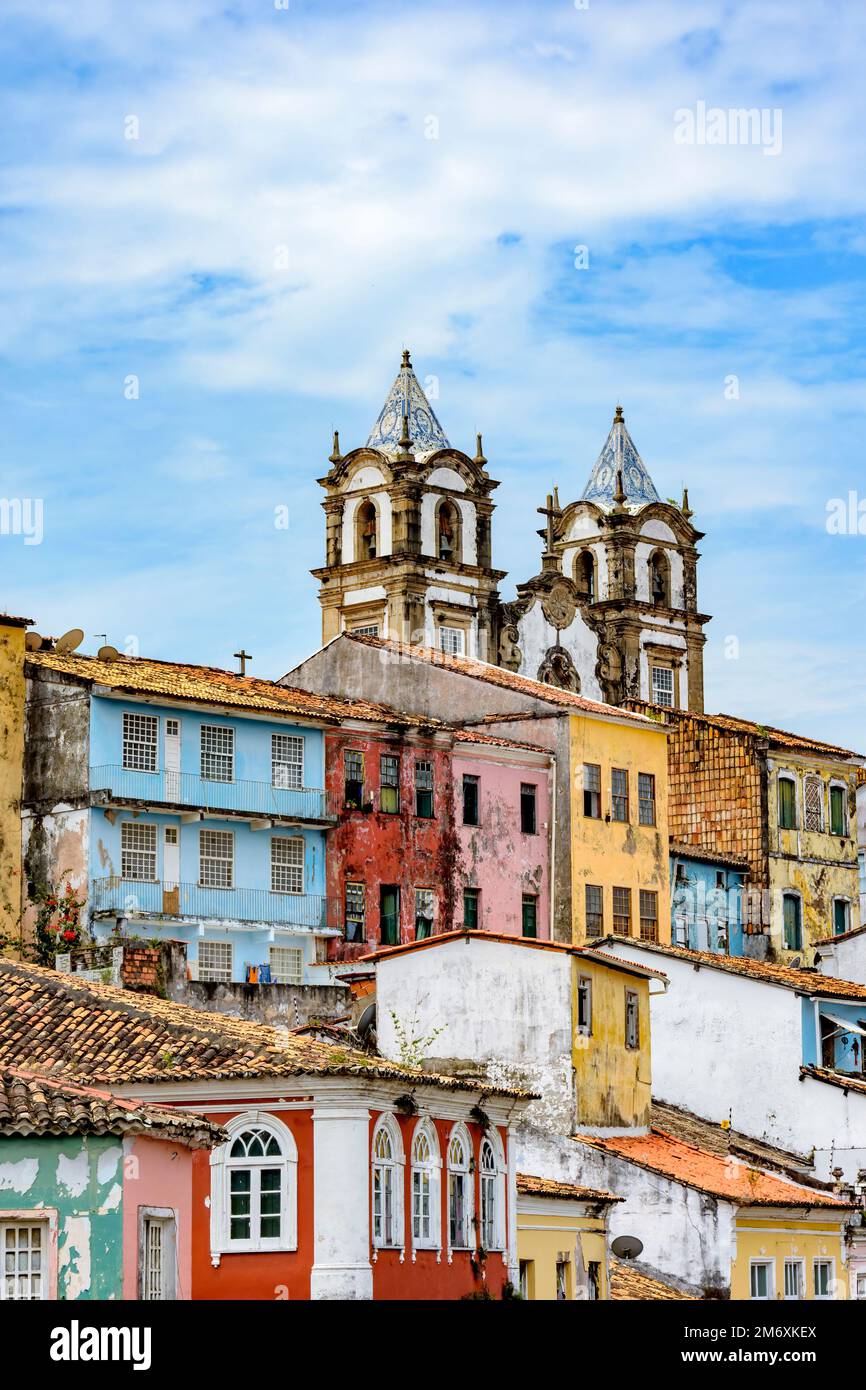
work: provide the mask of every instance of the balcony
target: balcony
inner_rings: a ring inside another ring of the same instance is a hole
[[[125,768],[119,765],[100,765],[90,767],[90,789],[92,794],[102,794],[105,800],[188,807],[211,813],[225,811],[265,818],[278,818],[301,822],[332,822],[337,819],[330,794],[321,789],[277,787],[268,782],[245,780],[222,782],[207,780],[196,774],[162,770],[153,773]]]
[[[94,914],[115,914],[123,916],[187,918],[236,924],[286,927],[315,934],[341,933],[342,928],[341,904],[337,900],[318,895],[279,893],[263,889],[241,888],[213,888],[196,884],[138,880],[113,876],[94,880],[92,884],[91,905]]]

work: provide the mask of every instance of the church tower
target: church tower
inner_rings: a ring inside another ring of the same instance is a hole
[[[318,480],[325,491],[326,565],[311,572],[320,582],[323,644],[345,630],[429,646],[490,661],[497,661],[499,599],[496,585],[505,575],[491,566],[492,491],[498,484],[488,476],[479,434],[474,458],[451,446],[414,372],[408,351],[404,351],[401,367],[366,444],[343,455],[336,433],[328,475]]]
[[[694,528],[686,490],[681,504],[661,500],[626,426],[621,406],[617,406],[610,432],[580,498],[562,508],[555,490],[541,509],[547,524],[539,533],[545,542],[540,574],[518,587],[518,600],[503,606],[500,622],[500,663],[512,670],[614,705],[632,698],[702,712],[704,625],[710,620],[697,609],[697,544],[703,534]]]

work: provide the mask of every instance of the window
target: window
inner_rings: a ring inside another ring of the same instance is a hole
[[[752,1261],[750,1265],[750,1299],[755,1300],[769,1300],[773,1298],[773,1264],[769,1261]]]
[[[479,777],[470,775],[464,775],[462,784],[463,788],[463,824],[473,826],[477,826],[479,822]]]
[[[639,898],[640,914],[640,939],[652,942],[658,941],[658,907],[657,891],[640,890]]]
[[[805,1298],[803,1261],[799,1259],[784,1259],[784,1300],[801,1300]]]
[[[599,765],[584,764],[583,773],[583,780],[584,816],[592,818],[601,818],[601,769]]]
[[[536,801],[537,789],[535,785],[522,783],[520,793],[521,830],[524,834],[535,834],[537,825],[536,808]]]
[[[399,788],[400,760],[398,755],[384,754],[380,756],[380,811],[387,814],[398,814],[400,809]]]
[[[443,499],[438,505],[436,515],[437,528],[436,543],[436,553],[440,560],[460,562],[460,518],[456,506],[447,499]]]
[[[672,668],[651,666],[651,701],[656,704],[667,707],[674,707],[674,674]]]
[[[426,888],[415,888],[415,940],[428,939],[432,935],[434,915],[434,891]]]
[[[823,830],[824,785],[820,777],[806,776],[804,784],[804,828],[808,831],[819,832]]]
[[[199,831],[200,859],[200,885],[205,887],[229,889],[233,887],[233,867],[234,833],[230,831],[203,830]]]
[[[537,938],[537,899],[535,895],[523,894],[522,899],[522,937],[527,938]]]
[[[800,898],[793,894],[783,894],[783,943],[786,950],[793,951],[802,949],[802,908]]]
[[[478,930],[480,920],[479,905],[480,894],[478,888],[465,888],[463,893],[464,927],[469,930]]]
[[[848,834],[847,819],[847,790],[841,786],[831,785],[830,790],[830,834],[843,837]]]
[[[434,797],[433,764],[430,760],[415,760],[415,815],[421,818],[432,818],[434,814]]]
[[[379,624],[368,624],[351,629],[352,633],[356,635],[367,636],[376,638],[379,634]]]
[[[628,809],[628,774],[626,769],[612,768],[611,773],[611,819],[618,822],[627,822],[629,818]]]
[[[286,789],[301,789],[304,785],[304,738],[300,736],[280,734],[273,734],[271,741],[272,784],[275,788]]]
[[[198,944],[198,980],[205,981],[231,982],[233,971],[233,945],[229,942],[200,940]]]
[[[375,504],[369,499],[358,506],[356,513],[355,534],[355,560],[367,560],[376,558],[378,549],[377,544],[377,512]]]
[[[211,1229],[212,1250],[220,1252],[244,1252],[295,1249],[297,1245],[297,1149],[291,1132],[274,1116],[251,1112],[228,1121],[228,1140],[212,1154]]]
[[[365,911],[365,887],[363,883],[347,882],[345,886],[345,938],[347,942],[364,942],[366,938]]]
[[[234,782],[234,762],[235,730],[229,727],[208,725],[201,725],[201,779],[225,783]]]
[[[836,898],[833,903],[833,933],[838,936],[844,934],[849,930],[850,924],[850,905],[847,900]]]
[[[580,977],[578,982],[577,999],[577,1030],[580,1035],[591,1036],[592,1032],[592,980],[588,977]]]
[[[471,1249],[472,1207],[472,1182],[470,1168],[471,1148],[468,1134],[463,1126],[459,1124],[452,1132],[448,1148],[448,1192],[449,1244],[452,1249]]]
[[[121,822],[121,878],[139,881],[157,881],[157,826],[136,822]]]
[[[151,772],[157,772],[158,716],[123,712],[122,747],[123,769]]]
[[[569,1299],[570,1268],[571,1264],[570,1260],[557,1259],[556,1264],[556,1299],[560,1301],[565,1301]]]
[[[779,820],[779,828],[784,829],[793,829],[797,828],[796,803],[796,784],[793,778],[786,776],[780,776],[778,780]]]
[[[302,894],[304,890],[305,844],[303,837],[271,837],[271,892]]]
[[[639,997],[636,991],[625,990],[625,1047],[630,1050],[637,1050],[639,1046]]]
[[[303,983],[303,953],[302,948],[271,945],[269,949],[269,960],[271,972],[271,978],[274,983],[289,985],[299,985]]]
[[[344,802],[346,809],[360,809],[363,801],[364,779],[364,754],[356,750],[344,750]]]
[[[591,937],[599,937],[603,935],[603,891],[601,886],[586,884],[585,889],[585,904],[586,936]]]
[[[457,627],[442,625],[439,629],[439,644],[440,650],[447,654],[462,656],[465,652],[465,633],[463,629]]]
[[[655,788],[655,776],[650,774],[638,773],[639,821],[640,825],[652,826],[656,825]]]
[[[403,1243],[402,1216],[402,1147],[398,1126],[391,1116],[386,1116],[378,1122],[373,1137],[372,1183],[373,1187],[373,1242],[376,1247],[401,1247]]]
[[[380,889],[380,940],[382,945],[395,945],[399,943],[400,937],[400,900],[399,887],[394,885],[383,885]]]
[[[524,1260],[519,1260],[519,1277],[521,1298],[525,1300],[529,1300],[534,1298],[534,1261]]]
[[[586,1266],[587,1272],[586,1297],[588,1301],[598,1301],[601,1296],[601,1276],[600,1272],[601,1268],[600,1263],[596,1261],[589,1261]]]
[[[0,1283],[0,1301],[36,1301],[48,1299],[52,1294],[47,1286],[49,1229],[48,1222],[43,1220],[0,1222],[0,1246],[3,1260],[2,1279]]]
[[[834,1293],[833,1260],[818,1259],[813,1262],[813,1295],[815,1299],[833,1299]]]
[[[141,1299],[147,1301],[173,1301],[176,1297],[176,1225],[174,1213],[166,1210],[152,1209],[139,1209],[139,1294]]]
[[[494,1142],[489,1136],[482,1140],[480,1151],[479,1178],[480,1206],[480,1239],[482,1248],[486,1251],[502,1249],[504,1244],[504,1173]]]
[[[631,889],[627,887],[613,887],[613,930],[615,935],[626,936],[631,935]]]
[[[596,598],[595,560],[591,551],[585,550],[578,553],[574,565],[574,581],[579,597],[588,603],[594,603]]]
[[[866,1273],[857,1272],[855,1284],[855,1300],[866,1300]]]
[[[438,1248],[440,1243],[439,1156],[438,1142],[434,1126],[429,1120],[421,1120],[417,1126],[412,1147],[411,1175],[412,1233],[413,1245],[419,1248]]]

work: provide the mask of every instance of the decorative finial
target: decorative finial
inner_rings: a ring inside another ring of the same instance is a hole
[[[616,488],[614,494],[614,500],[618,509],[622,509],[626,501],[626,495],[623,480],[623,472],[621,467],[616,470]]]
[[[688,489],[684,485],[683,489],[681,509],[682,514],[689,520],[693,514],[693,512],[689,505]]]
[[[553,497],[553,505],[557,512],[561,511],[560,503],[558,495],[558,486],[554,484]]]
[[[401,435],[399,441],[399,451],[403,457],[411,457],[411,437],[409,431],[409,422],[407,413],[404,409],[402,416],[402,426]]]
[[[624,417],[622,405],[617,404],[613,423],[616,424],[624,423]]]
[[[341,461],[342,457],[340,450],[339,437],[339,432],[335,429],[333,437],[333,447],[332,452],[329,457],[329,461],[335,464]]]
[[[488,461],[484,455],[482,443],[482,435],[480,432],[476,434],[476,454],[474,460],[480,467],[484,467]]]
[[[402,362],[401,364],[402,368],[411,368],[410,352],[409,349],[404,349],[402,353]]]

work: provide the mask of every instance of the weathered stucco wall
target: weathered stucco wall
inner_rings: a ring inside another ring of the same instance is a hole
[[[24,751],[25,688],[24,675],[24,628],[19,624],[10,624],[0,616],[0,741],[0,939],[17,937],[23,900],[22,889],[22,861],[20,816]]]
[[[573,1038],[576,1108],[576,1128],[598,1130],[642,1128],[649,1126],[652,1086],[649,981],[577,957],[573,961]],[[592,1030],[589,1037],[578,1032],[577,990],[582,976],[590,979],[592,996]],[[626,990],[634,991],[638,997],[639,1048],[625,1048]]]

